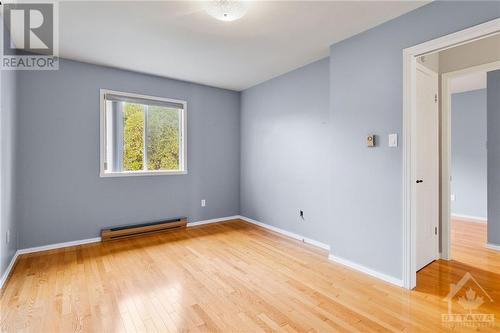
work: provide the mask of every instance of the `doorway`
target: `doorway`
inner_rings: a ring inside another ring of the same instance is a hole
[[[442,189],[450,194],[450,200],[449,211],[443,212],[442,223],[451,232],[444,234],[442,240],[443,258],[447,260],[456,259],[463,250],[456,243],[464,244],[469,248],[479,249],[489,247],[487,222],[488,218],[488,190],[490,186],[488,171],[488,158],[487,139],[488,117],[487,96],[487,79],[488,73],[500,70],[500,61],[495,61],[442,74],[442,93],[444,97],[442,110],[443,116],[450,121],[449,132],[446,136],[447,140],[443,142],[443,149],[449,160],[449,166],[446,170],[448,177],[442,180]],[[467,140],[457,135],[461,128],[467,128],[470,136]],[[500,45],[500,34],[495,37],[495,44]],[[468,113],[472,107],[474,114],[474,119]]]
[[[421,195],[427,190],[421,185],[426,184],[425,179],[421,179],[422,168],[428,168],[432,163],[432,158],[423,158],[427,161],[427,166],[421,166],[421,147],[426,144],[419,139],[419,116],[418,112],[419,94],[417,87],[419,73],[417,58],[452,48],[495,35],[500,32],[500,18],[474,27],[414,46],[403,51],[403,64],[404,68],[403,93],[404,108],[403,115],[404,153],[403,192],[403,282],[405,287],[411,289],[416,286],[417,269],[425,262],[431,260],[435,242],[431,241],[431,237],[423,241],[419,237],[419,231],[428,229],[432,224],[428,221],[423,227],[418,222],[422,220],[422,216],[436,216],[432,212],[436,199]],[[449,150],[446,146],[450,141],[450,117],[442,112],[438,112],[439,121],[437,122],[440,133],[437,146],[439,162],[438,172],[433,171],[425,177],[440,177],[438,189],[434,191],[438,198],[438,213],[439,228],[433,229],[441,246],[440,258],[449,259],[450,222],[450,159]],[[440,109],[445,108],[446,102],[444,98]],[[429,248],[421,249],[422,244]],[[424,203],[427,208],[423,209]]]

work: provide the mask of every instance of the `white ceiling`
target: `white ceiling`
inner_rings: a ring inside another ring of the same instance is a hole
[[[487,71],[479,71],[476,72],[457,77],[453,78],[450,83],[450,90],[452,94],[481,89],[486,89],[487,85]]]
[[[339,2],[330,1],[314,2],[306,1],[252,2],[246,15],[242,19],[232,22],[221,22],[207,15],[204,10],[205,3],[192,1],[169,1],[157,2],[135,1],[66,1],[60,3],[59,14],[60,57],[110,66],[236,90],[242,90],[306,64],[327,56],[330,45],[403,14],[427,3],[410,1],[366,2],[351,1]]]

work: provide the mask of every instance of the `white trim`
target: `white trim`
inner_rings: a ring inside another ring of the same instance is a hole
[[[481,71],[488,71],[500,69],[500,61],[484,64],[442,74],[441,78],[442,84],[441,90],[442,102],[442,119],[441,130],[442,134],[441,139],[441,156],[442,160],[441,165],[441,185],[442,191],[441,195],[442,211],[441,222],[443,230],[442,235],[442,249],[445,259],[449,259],[451,251],[451,230],[450,221],[452,217],[451,208],[451,186],[450,182],[451,170],[451,98],[450,83],[453,78],[466,74]],[[485,223],[487,218],[478,218],[470,216],[452,214],[456,216],[471,219],[484,220]]]
[[[416,68],[421,71],[434,77],[437,79],[438,77],[438,73],[431,69],[427,67],[420,63],[416,62]]]
[[[91,243],[100,242],[101,241],[101,237],[92,238],[72,241],[65,242],[46,245],[41,246],[22,249],[18,250],[16,254],[24,254],[45,251],[55,249],[63,248],[73,246],[82,245]],[[238,219],[240,218],[241,217],[238,215],[220,218],[187,223],[187,227],[191,227],[199,225],[220,222],[228,220]]]
[[[468,215],[454,214],[452,212],[451,216],[452,220],[454,217],[455,219],[464,220],[468,222],[479,223],[487,223],[487,218],[485,217],[472,216]]]
[[[416,57],[425,54],[442,50],[456,46],[475,40],[487,37],[500,31],[500,18],[482,24],[410,47],[403,50],[403,154],[404,158],[403,165],[403,204],[402,215],[403,220],[402,233],[402,251],[403,283],[405,288],[412,289],[416,286],[416,245],[415,178],[415,123],[416,107],[415,103],[416,91]],[[442,210],[449,209],[450,193],[442,193],[448,197],[441,205]],[[450,233],[443,224],[441,235]],[[448,256],[447,249],[443,249],[443,256]]]
[[[338,257],[332,254],[328,255],[328,259],[339,264],[343,265],[355,270],[366,274],[384,281],[395,285],[401,287],[403,286],[403,280],[390,276],[372,269],[366,267],[343,258]]]
[[[412,163],[415,159],[412,155],[414,145],[411,140],[413,131],[412,126],[415,122],[411,118],[412,114],[411,109],[411,101],[410,96],[413,94],[411,80],[416,78],[410,74],[412,69],[415,70],[416,60],[409,51],[403,50],[403,150],[403,207],[402,212],[403,216],[402,237],[402,255],[403,283],[404,287],[410,289],[416,286],[416,273],[413,279],[413,273],[416,266],[416,257],[413,255],[416,242],[414,237],[411,237],[416,233],[412,230],[415,226],[412,222],[414,219],[412,207],[413,199],[412,194],[414,191],[414,182],[411,180],[415,179]]]
[[[451,188],[450,184],[451,178],[451,112],[447,112],[451,105],[451,98],[448,92],[450,82],[446,78],[446,74],[443,75],[441,75],[441,93],[440,97],[441,101],[441,124],[440,128],[441,134],[441,142],[440,157],[441,161],[440,166],[440,177],[441,195],[440,199],[441,217],[440,221],[441,225],[441,242],[442,258],[446,260],[451,260],[451,248],[450,243],[451,227],[449,222],[451,218]]]
[[[203,220],[194,222],[189,222],[187,223],[187,227],[191,227],[208,224],[222,222],[238,219],[240,219],[242,218],[238,215],[233,215],[235,216],[231,216],[220,218],[211,219],[207,220]]]
[[[113,172],[109,172],[101,173],[100,176],[101,178],[112,177],[121,177],[140,176],[144,176],[165,175],[184,175],[188,173],[187,171],[170,171],[154,170],[150,170],[148,171],[133,171]]]
[[[303,237],[303,242],[307,243],[308,244],[312,245],[325,250],[330,251],[330,245],[320,242],[316,240],[305,237]]]
[[[172,99],[162,97],[117,91],[106,89],[100,89],[100,111],[100,138],[100,172],[99,174],[101,178],[112,177],[146,176],[169,175],[184,175],[188,173],[187,162],[187,102],[183,100]],[[106,151],[105,146],[106,128],[105,123],[106,119],[105,114],[105,95],[106,93],[130,97],[168,102],[182,104],[183,107],[180,119],[181,126],[180,141],[181,153],[179,157],[180,170],[155,170],[135,171],[113,172],[105,172],[104,164],[106,160],[105,151]]]
[[[245,221],[262,227],[289,237],[303,242],[320,248],[325,250],[330,251],[330,246],[324,243],[303,236],[283,229],[249,218],[242,216],[238,217]]]
[[[9,277],[17,259],[19,254],[19,251],[16,251],[9,264],[1,278],[0,283],[0,291],[2,290],[5,283]]]
[[[20,254],[26,254],[30,253],[46,251],[56,249],[68,247],[93,243],[99,242],[101,241],[101,237],[94,237],[96,238],[92,238],[72,241],[65,242],[46,245],[41,246],[22,249],[16,251]]]
[[[493,244],[491,243],[487,243],[485,246],[486,248],[497,251],[500,251],[500,245]]]
[[[500,26],[500,17],[487,22],[473,26],[469,28],[434,39],[408,48],[404,49],[415,57],[434,52],[443,51],[447,49],[469,43],[469,42],[489,37],[499,32]]]
[[[92,238],[72,241],[65,242],[46,245],[41,246],[21,249],[16,252],[19,254],[24,254],[45,251],[49,250],[62,248],[99,242],[101,241],[101,237]],[[192,227],[194,226],[231,220],[240,218],[238,215],[220,218],[187,223],[187,227]]]

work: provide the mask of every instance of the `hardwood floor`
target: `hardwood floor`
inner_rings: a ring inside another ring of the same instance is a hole
[[[469,313],[457,302],[460,297],[466,298],[466,293],[469,288],[475,292],[484,302],[473,313],[491,314],[495,315],[495,326],[497,333],[500,329],[500,252],[485,248],[486,240],[486,224],[454,219],[451,228],[451,253],[452,261],[438,260],[418,272],[416,292],[426,293],[433,297],[438,296],[437,301],[442,300],[450,291],[450,284],[458,283],[466,273],[470,273],[479,285],[470,279],[457,294],[453,303],[453,313]],[[459,325],[455,330],[464,330]],[[481,329],[487,331],[486,327]]]
[[[500,329],[500,253],[469,244],[471,238],[462,236],[480,227],[455,223],[453,252],[456,260],[435,262],[418,273],[418,287],[410,292],[327,260],[327,252],[238,220],[197,227],[184,230],[132,239],[87,245],[21,256],[0,300],[1,312],[0,326],[3,332],[105,332],[122,331],[141,332],[158,331],[162,332],[211,331],[238,332],[280,331],[303,332],[407,332],[473,331],[460,325],[449,328],[442,326],[441,315],[448,312],[448,304],[442,300],[449,291],[449,284],[458,282],[464,273],[470,272],[496,302],[481,305],[480,312],[495,314],[497,322],[495,327],[481,327],[480,331],[492,332]]]

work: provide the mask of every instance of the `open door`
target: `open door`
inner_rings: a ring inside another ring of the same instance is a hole
[[[438,96],[438,74],[417,63],[416,84],[416,134],[417,138],[416,147],[416,225],[416,268],[419,270],[438,258],[439,244],[439,173],[439,119]]]

